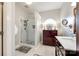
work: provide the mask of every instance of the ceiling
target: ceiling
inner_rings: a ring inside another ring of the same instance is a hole
[[[62,8],[60,7],[62,6],[64,2],[34,2],[30,5],[28,5],[24,2],[16,2],[16,4],[22,7],[26,7],[26,11],[27,10],[30,12],[31,11],[29,7],[29,6],[33,8],[34,9],[39,10],[37,11],[42,12],[50,10]]]
[[[36,9],[40,12],[51,10],[56,9],[62,8],[61,7],[63,4],[63,2],[33,2],[31,6]]]
[[[33,9],[29,8],[29,6],[24,2],[17,2],[14,4],[18,7],[20,7],[26,11],[28,12],[26,13],[33,13],[34,12]]]

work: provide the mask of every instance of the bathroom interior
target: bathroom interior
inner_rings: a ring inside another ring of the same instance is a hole
[[[29,53],[33,54],[34,51],[33,49],[32,53],[31,50],[38,46],[39,45],[41,45],[39,49],[37,49],[38,54],[37,53],[35,54],[34,55],[40,56],[39,55],[43,55],[42,53],[46,52],[45,53],[44,56],[46,56],[45,54],[48,53],[47,56],[49,53],[49,55],[51,54],[53,56],[55,56],[55,54],[52,54],[46,51],[45,52],[45,48],[43,46],[44,52],[41,52],[41,54],[39,54],[40,53],[39,50],[43,51],[40,49],[42,49],[42,45],[44,45],[48,47],[49,46],[53,48],[47,49],[51,52],[52,49],[53,51],[52,53],[56,51],[54,50],[56,46],[54,41],[53,45],[50,43],[45,43],[47,42],[43,40],[44,34],[43,32],[46,31],[52,31],[56,30],[57,34],[55,35],[60,37],[61,38],[62,36],[64,40],[66,36],[66,40],[68,37],[68,40],[74,40],[75,45],[74,43],[74,45],[72,44],[75,50],[76,46],[76,37],[74,24],[75,24],[74,18],[75,20],[74,10],[76,6],[75,6],[70,2],[32,2],[32,4],[30,5],[26,4],[28,3],[22,2],[16,2],[15,5],[15,30],[16,30],[15,33],[16,33],[15,36],[15,53],[16,57],[18,54],[18,56],[22,55],[22,56],[26,55],[30,55]],[[50,40],[49,42],[52,40],[48,39]],[[67,45],[66,43],[65,45]],[[71,39],[72,38],[74,39]]]

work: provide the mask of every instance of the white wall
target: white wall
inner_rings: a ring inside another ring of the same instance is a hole
[[[72,7],[70,2],[68,3],[64,3],[62,6],[61,11],[61,15],[60,13],[61,17],[60,15],[61,23],[62,28],[61,26],[62,35],[69,36],[73,36],[74,23],[74,18],[72,19],[73,18],[68,19],[69,17],[73,17],[73,8],[75,7]],[[68,20],[68,24],[67,27],[70,23],[72,25],[72,29],[69,28],[62,25],[62,19],[67,19]]]
[[[15,26],[14,28],[15,22],[15,3],[8,2],[6,3],[5,1],[4,6],[4,15],[3,13],[4,17],[4,24],[3,28],[4,26],[3,32],[4,30],[4,47],[3,45],[4,51],[4,55],[9,56],[11,56],[15,54]]]
[[[50,18],[54,19],[56,22],[57,23],[58,35],[62,35],[60,36],[64,35],[67,36],[65,35],[70,36],[71,36],[71,33],[73,36],[73,30],[74,27],[72,27],[72,29],[68,29],[63,27],[62,23],[62,19],[67,18],[71,16],[73,16],[73,8],[75,8],[71,6],[71,3],[66,2],[68,3],[63,3],[62,7],[59,9],[46,11],[44,12],[40,12],[40,13],[42,20],[42,24],[46,19]],[[75,26],[73,24],[73,22],[74,24],[73,19],[68,19],[70,25],[71,24],[73,25],[71,26]],[[71,31],[71,32],[70,33],[70,31]]]
[[[59,9],[55,9],[57,10],[51,10],[43,12],[40,13],[41,17],[42,21],[41,19],[42,23],[45,23],[43,22],[50,18],[54,19],[56,21],[58,30],[58,35],[62,34],[60,32],[61,23],[60,25],[60,11],[62,10]]]
[[[36,11],[34,12],[35,16],[35,45],[39,44],[40,43],[41,35],[41,17],[38,11]]]
[[[41,17],[42,19],[42,23],[49,18],[53,18],[55,20],[59,20],[60,16],[60,9],[55,9],[57,10],[51,10],[43,12],[40,12]]]

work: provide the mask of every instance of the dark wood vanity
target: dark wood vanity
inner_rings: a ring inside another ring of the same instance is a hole
[[[43,44],[46,45],[52,46],[56,46],[56,40],[55,36],[59,35],[57,34],[57,30],[43,30]]]
[[[61,56],[59,55],[64,56],[75,56],[76,55],[76,51],[70,50],[65,49],[62,44],[63,43],[60,43],[56,37],[58,34],[57,35],[57,30],[43,30],[43,44],[46,45],[51,46],[55,46],[55,50],[56,56]]]

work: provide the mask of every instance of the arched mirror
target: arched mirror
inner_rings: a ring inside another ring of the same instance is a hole
[[[44,29],[47,30],[56,30],[57,29],[57,25],[55,20],[51,18],[49,19],[47,19],[43,24]]]

